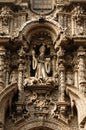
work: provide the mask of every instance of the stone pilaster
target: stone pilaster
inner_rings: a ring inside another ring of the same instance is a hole
[[[2,46],[0,46],[0,91],[4,88],[5,84],[3,83],[5,82],[4,79],[4,62],[5,52],[5,48]]]
[[[79,59],[78,64],[78,75],[79,89],[83,92],[85,92],[86,78],[86,74],[85,70],[86,72],[85,62],[85,58],[86,54],[84,48],[83,47],[79,47],[78,52],[78,61]]]

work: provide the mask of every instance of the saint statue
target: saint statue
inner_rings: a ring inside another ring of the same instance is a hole
[[[50,58],[45,58],[45,49],[46,49],[44,45],[42,45],[39,49],[39,51],[40,53],[38,58],[36,58],[35,54],[35,50],[32,51],[32,66],[34,67],[32,67],[35,71],[36,69],[35,77],[38,78],[45,78],[48,76],[46,75],[50,73]]]

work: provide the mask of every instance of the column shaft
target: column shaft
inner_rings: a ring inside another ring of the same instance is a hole
[[[84,74],[86,74],[85,70],[86,72],[85,61],[85,51],[83,47],[79,47],[78,52],[79,63],[78,64],[78,75],[79,89],[83,92],[85,92],[86,79],[86,75]]]
[[[59,85],[60,89],[60,101],[64,101],[64,96],[65,98],[64,94],[65,86],[65,73],[64,66],[61,64],[59,67],[59,72],[60,78],[59,76],[60,87]]]
[[[3,46],[0,46],[0,92],[4,87],[5,84],[4,81],[5,83],[4,78],[4,62],[5,50]]]

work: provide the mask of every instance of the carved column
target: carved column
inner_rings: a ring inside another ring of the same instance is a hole
[[[25,53],[22,47],[19,52],[19,62],[18,75],[18,82],[19,96],[19,100],[22,100],[23,86],[23,78],[24,64]]]
[[[76,26],[75,28],[76,24],[75,26],[75,19],[73,15],[71,19],[72,25],[72,35],[75,35]]]
[[[74,86],[77,88],[79,88],[78,83],[78,66],[76,64],[74,67]]]
[[[28,61],[27,70],[29,77],[30,75],[30,64],[31,66],[30,56],[28,56]]]
[[[7,87],[10,82],[10,61],[11,63],[10,58],[10,52],[7,51],[5,61],[5,83]]]
[[[22,100],[23,87],[23,65],[20,61],[18,71],[18,83],[19,95],[19,100]]]
[[[74,68],[73,69],[74,75],[73,80],[74,78],[74,86],[79,89],[78,78],[78,59],[76,51],[74,54],[73,64]]]
[[[0,33],[2,33],[2,20],[0,16]]]
[[[59,67],[59,81],[60,93],[60,101],[63,102],[64,100],[64,96],[65,84],[65,69],[63,64],[60,64]]]
[[[19,71],[18,79],[18,83],[19,91],[22,91],[23,79],[23,67],[22,63],[19,64],[18,73]]]
[[[59,100],[62,102],[64,101],[64,97],[65,83],[65,74],[64,61],[64,49],[63,51],[62,47],[60,47],[58,53],[57,52],[57,56],[59,59],[59,67],[58,65],[59,69],[58,67],[59,71],[59,90],[60,96],[59,94],[60,98]]]
[[[13,19],[14,21],[13,17],[10,17],[10,32],[11,36],[13,32]]]
[[[24,65],[25,51],[24,52],[23,47],[20,48],[22,49],[20,49],[18,54],[19,56],[19,61],[18,74],[18,90],[19,88],[18,102],[16,104],[16,110],[18,115],[22,115],[23,108],[24,96],[24,92],[23,83],[23,79],[24,75],[23,77],[24,69]]]
[[[6,87],[9,83],[9,69],[7,65],[6,72]]]
[[[79,89],[83,92],[85,92],[86,79],[86,75],[85,71],[86,71],[85,63],[85,59],[86,55],[85,50],[84,48],[80,46],[78,50],[78,57],[79,61],[78,66],[78,75],[79,85]]]
[[[0,91],[3,89],[4,85],[4,60],[5,52],[5,48],[2,46],[0,46]]]
[[[53,76],[55,76],[56,70],[56,56],[53,56],[52,65],[53,63]]]

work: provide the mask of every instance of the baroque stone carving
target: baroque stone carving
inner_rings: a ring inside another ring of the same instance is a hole
[[[30,1],[26,0],[24,1],[20,0],[15,1],[15,0],[9,2],[9,0],[5,0],[5,2],[0,2],[0,65],[0,120],[1,124],[0,129],[5,130],[9,130],[16,129],[14,130],[33,129],[41,129],[46,130],[43,125],[50,123],[51,125],[50,129],[61,129],[63,130],[67,128],[74,130],[84,130],[86,126],[86,63],[86,47],[85,43],[86,39],[86,15],[85,2],[79,0],[78,3],[73,0],[58,0],[54,1],[42,0]],[[41,128],[32,128],[32,124],[37,124],[38,122],[41,126]],[[52,128],[52,124],[58,125],[56,126],[58,127]],[[8,4],[4,3],[7,1]],[[28,129],[27,125],[28,123]]]

